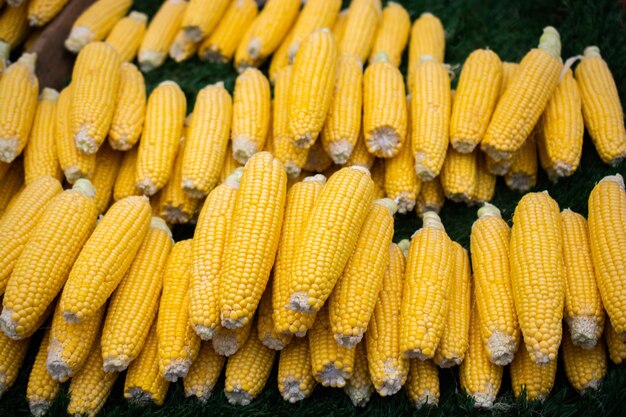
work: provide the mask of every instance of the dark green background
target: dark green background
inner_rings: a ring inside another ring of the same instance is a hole
[[[223,395],[223,376],[210,401],[204,405],[193,399],[185,399],[181,383],[171,384],[165,407],[140,408],[128,404],[123,398],[123,374],[119,379],[101,415],[109,416],[146,416],[247,415],[345,416],[360,414],[373,416],[420,415],[488,415],[559,416],[626,415],[626,368],[609,365],[609,372],[601,390],[581,397],[567,383],[560,363],[556,383],[552,394],[544,404],[529,404],[514,401],[506,371],[496,410],[486,412],[476,411],[459,386],[457,369],[440,371],[441,395],[439,407],[415,411],[403,393],[384,399],[374,394],[366,409],[355,409],[343,391],[317,387],[312,398],[292,406],[282,400],[276,387],[276,368],[272,373],[265,390],[257,400],[247,407],[230,406]],[[582,53],[586,45],[598,45],[613,72],[624,106],[626,97],[626,8],[616,0],[510,1],[400,1],[409,11],[413,21],[424,11],[432,12],[441,19],[446,30],[446,63],[461,64],[474,49],[488,47],[498,53],[502,60],[518,62],[529,49],[535,47],[544,25],[553,25],[561,32],[563,58]],[[547,189],[563,209],[568,208],[586,215],[587,197],[596,182],[604,176],[618,172],[626,174],[626,163],[614,168],[604,166],[586,135],[582,162],[576,174],[555,184],[550,183],[544,173],[540,172],[536,190]],[[177,81],[186,93],[191,111],[196,92],[207,84],[223,81],[231,93],[236,73],[230,65],[206,64],[195,58],[179,65],[170,60],[162,67],[146,75],[149,90],[167,78]],[[0,400],[0,416],[29,415],[25,395],[27,380],[40,337],[36,335],[18,381]],[[477,209],[448,202],[442,212],[442,218],[450,237],[468,247],[470,230]],[[498,179],[497,192],[493,201],[501,210],[504,218],[509,222],[520,194],[507,189],[502,179]],[[409,237],[420,225],[420,220],[412,213],[397,217],[395,241]],[[153,15],[161,4],[159,0],[135,0],[134,9]],[[67,404],[67,383],[51,410],[52,415],[64,415]],[[191,237],[192,229],[178,226],[174,231],[177,238]],[[406,73],[406,53],[402,69]]]

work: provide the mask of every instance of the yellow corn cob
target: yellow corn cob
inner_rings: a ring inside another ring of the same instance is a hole
[[[332,32],[334,37],[337,44],[340,44],[343,38],[345,31],[347,21],[348,13],[348,8],[341,10],[337,15],[334,25],[332,25]]]
[[[96,341],[93,345],[83,369],[74,376],[69,385],[69,395],[70,399],[68,404],[67,413],[73,415],[85,415],[89,417],[95,417],[104,405],[114,386],[118,373],[106,373],[102,368],[100,348],[100,344]]]
[[[254,68],[248,68],[237,77],[235,84],[232,115],[232,129],[231,133],[233,156],[239,163],[245,164],[252,155],[263,150],[270,125],[270,117],[271,107],[269,82],[262,72]]]
[[[375,185],[375,189],[374,198],[377,199],[385,198],[386,196],[384,189],[385,173],[385,161],[381,158],[376,158],[373,166],[371,170],[371,177]],[[397,205],[396,208],[397,211]]]
[[[393,218],[397,208],[394,202],[389,199],[381,199],[375,201],[369,208],[367,216],[360,229],[359,235],[356,246],[332,294],[329,304],[329,310],[331,326],[334,336],[338,344],[347,348],[354,348],[362,339],[374,310],[383,281],[384,274],[389,264],[389,248],[394,233]]]
[[[35,72],[36,54],[25,53],[13,64],[6,69],[0,79],[0,162],[10,163],[20,154],[26,145],[36,111],[39,85]]]
[[[440,394],[439,389],[439,378],[437,366],[430,360],[426,361],[416,358],[410,359],[410,367],[407,382],[405,389],[412,405],[418,409],[424,406],[437,406]]]
[[[299,245],[303,230],[310,214],[325,185],[326,179],[323,175],[315,175],[304,179],[293,186],[287,194],[283,225],[274,267],[273,290],[272,298],[273,308],[273,320],[275,329],[281,333],[287,333],[302,337],[313,324],[315,314],[306,314],[292,311],[287,308],[289,304],[289,288],[292,280],[291,276],[294,266],[296,249]]]
[[[407,127],[407,103],[402,75],[398,69],[389,62],[385,53],[381,53],[366,70],[363,77],[363,130],[368,151],[378,157],[385,158],[390,158],[397,155],[405,142]]]
[[[163,292],[159,308],[157,323],[158,353],[159,373],[168,381],[174,382],[179,378],[186,376],[193,361],[197,355],[200,347],[200,339],[188,322],[189,297],[188,293],[191,271],[191,260],[192,240],[186,240],[175,243],[167,260],[163,277]]]
[[[57,105],[55,129],[55,137],[56,147],[60,165],[68,182],[72,183],[81,178],[91,178],[95,172],[96,158],[95,154],[88,155],[78,151],[75,144],[71,124],[71,112],[72,90],[70,85],[60,92]]]
[[[563,339],[562,351],[564,368],[568,380],[575,390],[582,394],[588,391],[593,391],[599,388],[607,372],[607,353],[602,339],[599,339],[597,344],[590,349],[585,349],[579,346],[574,345],[568,333]]]
[[[309,344],[308,339],[303,338],[299,338],[291,341],[280,353],[278,369],[278,388],[284,400],[293,403],[304,400],[310,396],[314,388],[316,382],[313,376],[311,366],[311,357],[309,353]]]
[[[307,160],[303,170],[313,172],[323,172],[331,166],[333,162],[324,149],[321,141],[316,141],[314,145],[306,151],[308,152],[307,156]]]
[[[149,196],[149,201],[151,208],[151,212],[152,216],[159,217],[160,215],[160,200],[161,192],[159,191],[154,195],[150,197]],[[144,193],[140,193],[141,196]]]
[[[297,146],[304,148],[312,147],[323,127],[330,105],[335,77],[337,58],[337,47],[332,35],[326,28],[314,32],[303,41],[300,47],[298,56],[294,63],[289,94],[289,117],[292,139]],[[325,68],[321,72],[320,68]]]
[[[482,339],[485,350],[492,363],[499,365],[507,365],[512,361],[520,340],[520,332],[514,303],[509,261],[510,235],[510,228],[502,218],[499,210],[494,206],[487,203],[478,212],[478,218],[472,226],[470,248],[474,278],[476,306],[480,319]]]
[[[371,169],[374,164],[376,157],[368,151],[365,143],[365,139],[363,135],[363,131],[361,129],[356,143],[344,166],[350,167],[353,166],[359,166],[364,168]]]
[[[239,405],[247,405],[260,394],[264,387],[271,371],[275,355],[275,351],[264,346],[259,339],[256,330],[256,326],[253,326],[250,336],[246,342],[239,351],[228,360],[225,373],[226,375],[224,392],[227,399],[230,404]]]
[[[201,59],[215,62],[226,63],[232,58],[242,38],[245,34],[244,28],[250,27],[257,15],[258,11],[257,3],[253,0],[238,0],[230,2],[230,6],[226,10],[215,30],[201,44],[199,48],[199,55]]]
[[[415,84],[414,73],[420,62],[422,56],[427,55],[431,56],[438,62],[443,63],[445,52],[445,34],[443,26],[441,22],[437,17],[430,13],[426,12],[421,14],[419,18],[414,22],[411,30],[408,56],[409,60],[407,72],[407,79],[408,91],[412,93],[416,91],[413,88]]]
[[[439,178],[435,178],[434,180],[420,183],[422,184],[416,203],[416,212],[421,218],[425,212],[432,211],[439,213],[445,202],[445,195]]]
[[[179,63],[184,61],[190,58],[195,55],[199,47],[199,43],[190,38],[186,31],[180,29],[177,34],[169,49],[169,55],[175,62]]]
[[[361,126],[361,118],[363,95],[362,83],[363,75],[362,63],[357,56],[350,54],[341,54],[338,59],[334,81],[334,88],[328,113],[321,135],[321,140],[328,155],[338,164],[345,164],[352,153],[359,137]]]
[[[512,387],[516,400],[524,393],[527,402],[538,401],[542,402],[547,398],[551,391],[554,383],[557,365],[557,361],[553,360],[543,365],[537,364],[531,357],[523,342],[509,368]]]
[[[481,143],[481,149],[496,161],[509,160],[515,152],[519,149],[530,134],[556,88],[562,67],[560,56],[561,47],[559,34],[553,27],[549,26],[544,29],[538,48],[532,49],[522,60],[515,73],[514,78],[504,92],[495,109],[488,127]]]
[[[149,24],[147,30],[139,48],[138,57],[137,59],[140,67],[143,72],[148,72],[162,65],[166,58],[171,44],[174,40],[181,25],[182,19],[188,4],[186,0],[165,0]]]
[[[622,287],[626,281],[626,261],[623,255],[623,249],[626,245],[626,194],[624,190],[624,181],[621,175],[604,177],[594,188],[590,195],[588,204],[589,214],[589,231],[592,257],[596,280],[604,306],[615,330],[622,338],[626,338],[626,317],[625,313],[626,297],[618,288]]]
[[[355,352],[355,361],[353,373],[344,388],[344,392],[348,395],[355,407],[365,407],[374,391],[374,387],[370,379],[367,355],[365,342],[359,344],[354,348]]]
[[[313,375],[316,381],[327,387],[344,387],[352,375],[355,361],[355,349],[348,349],[340,346],[334,339],[329,320],[329,314],[328,307],[323,307],[318,313],[315,321],[308,335],[312,369]]]
[[[513,218],[510,246],[510,272],[516,311],[526,347],[531,360],[539,365],[543,365],[556,361],[562,334],[562,326],[565,292],[565,282],[562,246],[562,228],[558,204],[546,192],[526,194],[517,205]]]
[[[218,324],[211,339],[214,350],[221,356],[231,356],[237,352],[246,342],[250,335],[251,330],[253,326],[254,321],[249,321],[247,324],[240,328],[236,329],[227,329]]]
[[[118,174],[114,185],[113,194],[114,202],[126,197],[140,195],[142,194],[141,190],[136,187],[135,174],[138,151],[138,147],[134,147],[126,152],[124,154]]]
[[[143,129],[146,109],[146,91],[144,77],[134,64],[124,62],[121,66],[120,80],[116,103],[109,131],[109,143],[115,150],[127,151],[131,149],[138,141]]]
[[[29,375],[26,396],[31,414],[36,417],[40,417],[46,414],[57,396],[60,388],[60,383],[52,379],[48,373],[46,367],[46,362],[50,331],[48,328],[44,334],[31,371]]]
[[[607,347],[610,359],[613,363],[618,365],[621,364],[624,359],[626,359],[626,339],[617,334],[610,322],[610,320],[607,320],[604,331],[604,337]]]
[[[212,33],[222,18],[228,7],[230,2],[229,0],[190,0],[187,8],[182,19],[181,26],[184,30],[187,36],[194,42],[198,42]]]
[[[19,340],[13,340],[8,337],[2,332],[0,332],[0,397],[11,387],[17,378],[20,368],[29,346],[29,339]]]
[[[71,120],[72,132],[76,146],[83,153],[92,154],[96,152],[104,141],[111,125],[113,117],[121,79],[121,61],[119,55],[114,48],[104,42],[94,42],[85,47],[78,56],[72,74],[73,83],[72,87]]]
[[[170,177],[183,132],[183,126],[187,107],[184,93],[174,81],[164,81],[152,92],[148,100],[144,130],[140,144],[137,165],[137,186],[147,195],[153,195],[165,185]]]
[[[283,217],[286,194],[286,175],[281,163],[268,152],[261,152],[250,159],[246,165],[241,180],[241,185],[236,198],[232,223],[223,256],[223,266],[219,281],[219,301],[221,325],[228,328],[238,328],[251,321],[269,277],[277,249]]]
[[[118,21],[122,19],[132,6],[132,0],[99,0],[94,3],[81,14],[73,24],[71,31],[65,42],[65,48],[74,53],[78,53],[81,49],[90,43],[104,40],[114,27]]]
[[[242,169],[238,169],[222,184],[212,191],[207,198],[201,210],[195,231],[192,246],[192,268],[190,284],[190,302],[189,321],[198,335],[204,340],[210,340],[220,322],[219,312],[218,291],[224,249],[233,218],[236,193],[239,187]]]
[[[601,337],[604,325],[604,308],[597,288],[591,254],[587,222],[583,216],[568,209],[561,211],[561,217],[563,232],[563,256],[565,268],[565,306],[564,317],[568,324],[573,344],[587,349],[592,348]]]
[[[450,80],[447,70],[443,64],[435,61],[432,57],[425,56],[417,66],[412,76],[415,86],[411,100],[412,134],[411,141],[415,162],[415,169],[418,176],[424,181],[430,181],[438,175],[444,163],[448,144],[450,111],[451,107]]]
[[[55,178],[44,176],[34,181],[23,190],[19,196],[5,211],[0,219],[0,294],[4,293],[10,276],[38,221],[43,215],[50,200],[62,191],[60,183]]]
[[[107,306],[100,307],[90,318],[80,323],[71,324],[66,322],[62,316],[60,304],[57,303],[52,320],[50,340],[46,362],[46,367],[49,374],[56,381],[64,382],[73,377],[83,368],[94,345],[98,345],[99,351],[100,341],[99,336],[102,320]],[[102,361],[100,356],[99,361],[102,370]]]
[[[585,124],[600,156],[605,163],[617,166],[626,156],[626,131],[624,127],[623,111],[617,89],[611,72],[606,63],[602,58],[599,48],[595,46],[590,46],[584,49],[584,56],[576,69],[576,78],[582,100],[582,108]]]
[[[228,176],[234,172],[238,168],[242,166],[233,158],[232,153],[232,148],[229,140],[225,158],[225,159],[220,175],[218,182],[220,184],[224,182]]]
[[[123,153],[114,150],[105,142],[96,156],[96,169],[93,176],[93,186],[95,190],[95,195],[94,200],[99,213],[101,214],[105,212],[109,206],[116,179],[122,161]]]
[[[308,150],[297,147],[292,139],[288,116],[289,112],[288,102],[289,98],[289,90],[291,82],[292,66],[287,66],[279,71],[276,76],[274,90],[273,113],[273,127],[272,125],[274,155],[282,162],[289,177],[292,178],[297,177],[307,162]]]
[[[423,226],[413,237],[408,255],[402,302],[400,348],[406,357],[412,358],[417,357],[423,360],[429,359],[433,357],[443,333],[446,315],[448,310],[450,289],[453,281],[454,260],[451,243],[437,214],[433,212],[425,212]]]
[[[194,396],[204,403],[211,397],[213,390],[222,370],[225,361],[224,357],[217,354],[210,343],[202,343],[197,357],[190,368],[188,374],[183,380],[185,395],[187,397]]]
[[[62,176],[58,160],[55,141],[55,122],[57,102],[59,94],[56,90],[45,87],[40,96],[30,135],[29,143],[24,152],[25,181],[27,185],[37,178],[46,175],[61,180]]]
[[[452,284],[450,290],[450,306],[455,306],[449,308],[445,321],[444,329],[441,339],[434,357],[434,362],[439,366],[443,368],[448,368],[462,363],[466,354],[468,347],[468,338],[470,323],[470,313],[471,309],[470,302],[471,278],[471,271],[469,257],[466,249],[456,242],[452,242],[451,257],[454,264],[454,268],[452,274]]]
[[[172,170],[171,177],[165,186],[161,191],[160,202],[160,214],[169,224],[185,224],[191,221],[197,210],[200,200],[192,197],[185,191],[181,185],[183,182],[183,174],[184,152],[187,145],[186,137],[180,144]]]
[[[489,201],[492,199],[495,192],[496,176],[489,172],[487,166],[486,155],[479,151],[477,157],[476,182],[476,186],[474,189],[474,193],[471,197],[472,203],[484,203]]]
[[[410,17],[407,11],[401,4],[393,2],[389,2],[382,12],[382,16],[369,58],[370,63],[374,62],[378,54],[384,52],[388,57],[390,63],[396,67],[400,66],[403,51],[408,41],[411,25]]]
[[[456,202],[464,202],[469,203],[475,194],[477,189],[478,163],[479,151],[477,150],[470,153],[460,153],[452,147],[448,147],[445,160],[440,173],[440,179],[446,198]]]
[[[502,176],[506,175],[510,167],[512,162],[512,158],[507,160],[503,160],[497,161],[487,154],[482,153],[485,155],[487,171],[493,175]]]
[[[23,3],[28,3],[28,22],[31,27],[41,27],[45,25],[57,16],[63,8],[68,2],[68,0],[33,0]]]
[[[471,53],[465,62],[460,76],[451,115],[450,126],[450,145],[459,152],[464,153],[472,152],[482,139],[485,133],[498,99],[499,95],[502,76],[502,64],[497,54],[491,50],[479,49]]]
[[[415,207],[417,196],[419,195],[422,184],[415,172],[414,165],[414,160],[411,147],[409,143],[405,143],[398,155],[385,161],[385,176],[384,189],[387,196],[393,200],[397,204],[399,213],[406,213],[412,211]]]
[[[146,31],[147,23],[148,18],[146,14],[135,11],[131,11],[129,15],[119,20],[106,38],[105,42],[114,47],[117,51],[120,57],[123,62],[130,62],[134,60],[145,35]]]
[[[156,316],[163,283],[163,275],[167,259],[173,244],[170,230],[161,218],[153,217],[151,221],[151,226],[142,243],[128,271],[111,297],[108,312],[103,326],[101,343],[102,349],[104,371],[109,372],[120,372],[127,368],[131,362],[138,357],[148,337],[150,327]]]
[[[519,63],[502,62],[502,75],[498,97],[498,101],[501,98],[504,92],[508,87],[515,76],[519,67]]]
[[[366,339],[368,364],[372,382],[377,392],[382,396],[392,395],[399,391],[406,380],[408,372],[409,362],[403,355],[399,348],[400,332],[400,324],[398,320],[401,311],[402,289],[404,277],[405,259],[403,254],[397,244],[391,244],[388,249],[390,258],[389,265],[385,273],[382,286],[372,318],[369,324]]]
[[[579,89],[569,68],[564,74],[546,107],[537,127],[537,140],[541,165],[547,172],[551,179],[556,180],[557,178],[569,176],[575,172],[578,167],[582,152],[584,125],[581,107],[581,97]]]
[[[71,271],[60,301],[63,318],[70,323],[80,322],[87,319],[95,313],[107,300],[123,278],[149,229],[150,221],[150,207],[146,197],[131,196],[114,203],[101,220],[81,251]],[[102,249],[113,245],[116,250],[112,251]]]
[[[381,17],[382,8],[380,0],[353,0],[350,5],[344,31],[339,47],[340,53],[347,53],[356,55],[362,62],[366,61],[370,53],[377,32]]]
[[[141,352],[128,368],[125,380],[124,389],[124,397],[130,401],[140,404],[153,403],[158,406],[162,406],[170,383],[162,377],[159,372],[157,329],[156,322],[153,320],[155,324],[145,323],[148,331],[146,340]]]
[[[534,132],[524,143],[520,149],[511,157],[511,164],[505,176],[505,182],[510,189],[517,190],[521,192],[525,192],[536,186],[538,165],[537,156],[537,147]]]
[[[298,15],[301,2],[298,0],[268,0],[261,11],[246,31],[235,53],[235,65],[239,72],[249,66],[256,66],[273,53],[280,45],[283,40],[287,35]]]
[[[257,321],[257,330],[258,336],[263,345],[273,350],[281,350],[291,342],[292,338],[292,334],[278,332],[275,328],[272,316],[273,312],[272,305],[272,285],[270,281],[259,303]]]
[[[0,328],[10,337],[20,339],[28,337],[35,332],[48,307],[61,290],[79,253],[95,226],[98,213],[93,199],[94,189],[88,180],[79,180],[73,188],[58,195],[50,201],[37,224],[32,230],[30,237],[12,272],[3,301],[3,309],[0,315]]]
[[[12,200],[16,199],[20,192],[24,187],[24,172],[22,159],[18,159],[11,164],[6,164],[8,168],[7,172],[0,182],[0,220],[2,215],[6,210]]]
[[[360,229],[368,213],[373,197],[375,187],[368,170],[360,167],[351,167],[341,169],[331,177],[318,199],[301,234],[301,242],[296,249],[290,286],[290,309],[307,313],[314,313],[320,309],[330,294],[341,274],[357,244]],[[341,190],[351,190],[349,194]]]
[[[13,50],[22,43],[28,32],[28,2],[24,1],[22,4],[16,7],[5,7],[0,15],[0,41],[8,44],[10,49]]]

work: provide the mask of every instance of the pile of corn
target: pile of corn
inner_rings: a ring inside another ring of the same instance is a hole
[[[3,71],[0,81],[0,334],[0,395],[14,383],[32,335],[43,326],[45,334],[28,383],[27,397],[33,414],[43,414],[57,395],[61,383],[71,379],[68,412],[95,415],[106,400],[119,373],[127,369],[124,394],[131,401],[162,404],[170,382],[182,377],[186,394],[207,400],[225,365],[225,393],[231,403],[248,404],[262,391],[279,350],[278,388],[285,401],[296,402],[309,396],[316,384],[343,388],[356,405],[365,405],[374,391],[386,397],[404,388],[415,406],[438,403],[438,368],[460,365],[461,385],[478,407],[492,408],[500,387],[503,367],[509,364],[514,393],[535,401],[546,398],[553,386],[559,346],[568,379],[578,391],[597,388],[606,373],[607,353],[616,364],[626,358],[626,298],[619,289],[626,284],[626,197],[622,176],[607,177],[596,186],[589,199],[589,224],[580,214],[564,210],[545,192],[524,195],[515,212],[512,230],[490,203],[498,173],[510,187],[525,191],[535,186],[538,160],[553,180],[572,174],[579,165],[585,124],[603,161],[614,165],[626,156],[626,136],[622,109],[612,75],[596,46],[561,65],[559,32],[550,27],[519,64],[502,63],[494,51],[478,49],[465,61],[456,93],[451,92],[441,21],[426,12],[412,26],[406,10],[392,2],[382,11],[378,0],[354,0],[346,13],[339,13],[339,0],[308,0],[300,13],[300,1],[270,0],[256,18],[256,4],[250,1],[166,1],[143,37],[147,19],[130,14],[131,1],[99,0],[78,19],[65,45],[78,53],[70,85],[59,93],[46,87],[41,94],[34,70],[37,56],[27,53]],[[131,62],[136,55],[143,71],[161,64],[178,29],[202,47],[219,33],[230,42],[230,56],[220,48],[206,47],[209,57],[232,58],[240,71],[232,97],[220,82],[201,89],[189,116],[184,93],[174,81],[164,81],[147,96],[143,74]],[[472,230],[470,252],[450,240],[437,213],[446,199],[481,205]],[[395,213],[416,209],[424,223],[409,242],[392,243]],[[173,243],[169,224],[196,222],[194,239]],[[410,34],[408,99],[399,63]],[[256,67],[273,53],[269,79]],[[241,24],[241,7],[254,4],[248,25]]]

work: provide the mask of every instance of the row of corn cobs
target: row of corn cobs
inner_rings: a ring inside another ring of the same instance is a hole
[[[92,183],[79,178],[71,189],[63,191],[60,182],[49,176],[38,177],[17,196],[0,219],[0,291],[3,295],[0,327],[0,394],[14,383],[32,335],[52,316],[30,375],[26,395],[33,414],[43,415],[59,392],[61,382],[70,379],[68,413],[95,415],[104,404],[120,371],[127,369],[124,396],[133,402],[162,404],[170,382],[182,377],[186,395],[208,399],[226,361],[225,395],[231,403],[247,405],[262,391],[279,350],[278,388],[285,401],[296,402],[309,396],[317,382],[325,386],[343,387],[356,405],[365,405],[374,391],[384,396],[396,394],[403,385],[414,406],[437,404],[439,393],[438,369],[460,365],[460,384],[478,407],[491,408],[499,391],[504,366],[509,364],[514,396],[525,394],[528,400],[544,400],[552,390],[560,347],[566,374],[573,387],[580,392],[599,387],[607,369],[606,344],[611,360],[620,364],[626,357],[626,297],[621,289],[626,281],[623,249],[626,245],[626,195],[622,176],[605,177],[589,196],[589,225],[583,216],[560,207],[546,192],[526,194],[516,208],[511,230],[497,208],[487,203],[479,209],[471,234],[471,266],[469,252],[450,240],[436,212],[425,211],[423,226],[409,241],[393,244],[395,203],[389,199],[375,199],[376,189],[367,169],[356,166],[340,169],[327,180],[322,174],[309,177],[287,189],[287,177],[281,163],[268,152],[259,152],[207,195],[192,239],[174,243],[163,219],[153,216],[146,196],[129,196],[114,203],[99,221]]]

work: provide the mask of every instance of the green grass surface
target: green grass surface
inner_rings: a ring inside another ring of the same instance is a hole
[[[262,395],[248,407],[236,407],[228,404],[223,394],[223,376],[217,386],[214,395],[206,405],[184,397],[182,383],[172,384],[164,407],[137,408],[123,400],[123,373],[119,379],[101,415],[108,416],[170,416],[183,417],[201,415],[259,416],[263,415],[334,416],[367,415],[371,416],[430,415],[467,415],[560,416],[623,415],[626,402],[626,368],[611,365],[606,380],[599,391],[580,397],[567,383],[560,363],[556,383],[552,394],[544,404],[527,404],[522,401],[514,401],[506,371],[497,408],[490,412],[477,412],[460,388],[457,370],[441,370],[441,392],[440,407],[414,411],[403,392],[389,398],[381,398],[375,395],[365,409],[356,410],[342,391],[317,387],[313,397],[294,406],[282,401],[276,387],[275,368]],[[431,11],[442,19],[447,33],[446,62],[460,65],[470,52],[477,48],[488,47],[497,52],[504,61],[519,61],[527,50],[535,46],[544,26],[553,25],[560,31],[563,44],[563,57],[580,54],[585,46],[594,44],[599,46],[617,81],[623,106],[626,98],[626,10],[615,0],[545,1],[400,1],[410,12],[413,21],[424,11]],[[569,208],[587,215],[587,197],[595,183],[604,176],[617,172],[626,173],[626,164],[613,168],[603,165],[591,143],[586,136],[582,162],[577,174],[556,184],[550,183],[544,173],[540,173],[536,190],[547,189],[563,208]],[[214,65],[200,62],[195,58],[180,65],[169,61],[161,68],[146,75],[150,90],[162,80],[171,79],[177,81],[187,94],[190,112],[196,92],[206,84],[223,81],[231,92],[236,74],[230,65]],[[25,395],[27,379],[41,335],[34,336],[30,351],[16,384],[0,400],[0,416],[14,416],[29,415]],[[448,202],[442,212],[442,219],[451,237],[468,248],[470,230],[477,209]],[[502,210],[503,217],[509,221],[521,195],[506,188],[500,178],[494,203]],[[409,237],[421,224],[413,213],[396,218],[396,240]],[[51,415],[64,415],[67,404],[67,383],[51,410]],[[141,0],[135,2],[134,8],[153,15],[161,2],[157,0]],[[178,239],[190,237],[193,229],[180,226],[173,231]],[[406,71],[406,58],[402,70]]]

